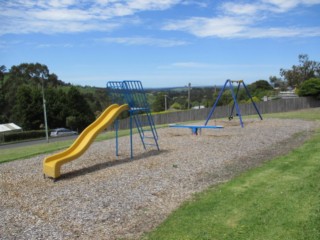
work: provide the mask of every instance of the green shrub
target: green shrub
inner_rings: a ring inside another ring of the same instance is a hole
[[[176,102],[172,104],[171,107],[172,108],[177,110],[181,110],[182,108],[181,104],[180,104]]]
[[[31,139],[42,138],[46,136],[46,134],[44,130],[39,130],[37,131],[32,131],[14,132],[6,133],[2,134],[1,138],[0,139],[1,142],[9,142],[26,140]]]
[[[312,78],[308,80],[307,80],[302,83],[300,88],[298,92],[299,96],[307,96],[320,97],[320,78]]]
[[[256,103],[261,101],[258,97],[254,96],[253,95],[252,100]],[[249,99],[248,98],[247,103],[252,103],[251,99]]]

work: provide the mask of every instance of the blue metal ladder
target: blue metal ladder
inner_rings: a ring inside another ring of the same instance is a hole
[[[145,92],[142,85],[141,81],[111,81],[107,83],[107,88],[109,92],[114,103],[122,104],[126,103],[129,105],[130,121],[130,132],[131,154],[131,158],[133,158],[132,134],[133,122],[138,131],[141,141],[145,150],[147,146],[155,146],[159,151],[158,139],[158,135],[147,99]],[[118,154],[118,143],[117,145],[117,156]],[[117,126],[116,131],[117,133]]]

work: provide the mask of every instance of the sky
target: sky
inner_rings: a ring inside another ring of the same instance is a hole
[[[60,80],[72,84],[86,86],[105,87],[108,81],[141,80],[144,86],[149,88],[185,86],[207,86],[222,85],[227,79],[236,80],[243,80],[248,84],[261,79],[268,80],[270,76],[279,76],[280,68],[289,69],[298,63],[298,54],[307,54],[310,60],[320,61],[320,0],[259,0],[255,1],[185,0],[0,0],[0,65],[5,65],[8,70],[14,65],[25,63],[40,63],[48,66],[50,73],[56,74]]]

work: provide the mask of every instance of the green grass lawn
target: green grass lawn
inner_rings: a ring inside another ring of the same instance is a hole
[[[49,153],[60,150],[68,148],[75,141],[73,140],[68,140],[66,141],[52,142],[29,146],[23,147],[4,149],[1,150],[0,159],[0,164],[2,163],[11,161],[16,160],[25,159],[41,154]],[[104,132],[98,135],[95,141],[101,141],[110,139],[115,138],[115,132],[113,131],[107,131],[109,132]],[[125,129],[127,130],[119,130],[118,133],[118,137],[127,136],[130,134],[130,129]],[[137,128],[133,129],[133,134],[137,133]],[[160,125],[156,128],[161,128],[168,125]]]
[[[48,153],[68,148],[75,141],[73,140],[68,140],[66,141],[52,142],[29,146],[16,148],[5,149],[1,150],[0,161],[0,163],[16,160],[29,158],[36,155],[41,154]],[[115,134],[112,130],[112,132],[106,132],[101,134],[97,136],[96,141],[100,141],[115,138]],[[120,130],[119,133],[119,137],[129,135],[129,130]],[[135,133],[136,131],[134,128],[133,132]]]
[[[316,120],[320,121],[320,108],[313,108],[311,109],[307,109],[295,111],[287,112],[283,113],[279,113],[265,114],[262,116],[265,118],[274,118],[293,119],[312,120]]]
[[[243,174],[227,183],[210,189],[195,196],[192,201],[187,202],[173,214],[153,232],[143,238],[146,239],[271,239],[320,239],[320,131],[312,139],[288,155],[277,158],[260,167]]]

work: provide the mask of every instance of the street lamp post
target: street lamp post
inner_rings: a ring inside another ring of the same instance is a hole
[[[48,129],[47,119],[46,108],[46,102],[44,92],[44,79],[42,75],[42,95],[43,105],[44,117],[45,125],[46,139],[47,143],[49,142]]]

